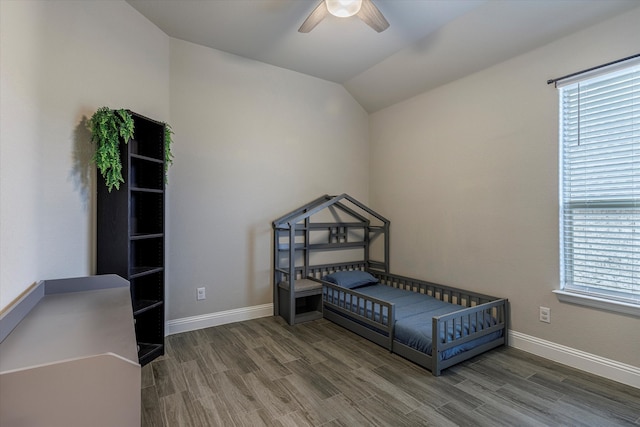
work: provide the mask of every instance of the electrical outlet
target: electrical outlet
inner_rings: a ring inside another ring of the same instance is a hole
[[[551,323],[550,310],[550,308],[540,306],[539,309],[539,321],[547,323]]]
[[[204,286],[199,288],[197,288],[197,300],[205,300],[206,298],[206,294]]]

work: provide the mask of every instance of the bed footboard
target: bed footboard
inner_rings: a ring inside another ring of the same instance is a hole
[[[395,304],[359,293],[355,290],[341,287],[329,282],[310,278],[322,283],[324,287],[322,295],[324,317],[347,328],[372,341],[392,351],[394,336],[393,326],[395,322]]]
[[[495,347],[505,344],[506,340],[506,299],[498,299],[493,301],[459,310],[449,314],[433,317],[432,324],[433,349],[432,354],[432,371],[434,375],[439,375],[441,370]]]

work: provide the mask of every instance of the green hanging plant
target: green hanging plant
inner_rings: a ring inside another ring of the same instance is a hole
[[[113,110],[107,107],[100,107],[88,121],[87,125],[91,133],[91,141],[96,143],[96,151],[92,159],[103,177],[110,193],[114,187],[119,191],[120,183],[124,183],[119,145],[122,140],[126,145],[134,136],[134,122],[130,113],[126,109]],[[164,123],[165,182],[167,182],[168,169],[173,163],[173,155],[171,149],[173,132],[169,124]]]
[[[174,157],[171,150],[172,142],[173,144],[172,138],[173,132],[171,127],[168,123],[164,123],[165,126],[164,131],[164,144],[165,148],[164,152],[165,156],[165,184],[168,179],[167,177],[168,169],[173,163],[173,159]]]
[[[89,119],[88,126],[91,133],[91,141],[97,144],[96,152],[92,158],[104,179],[109,192],[114,188],[119,189],[120,183],[124,182],[122,174],[122,168],[119,145],[121,139],[126,144],[134,136],[134,122],[129,112],[123,109],[117,110],[112,110],[107,107],[102,107]]]

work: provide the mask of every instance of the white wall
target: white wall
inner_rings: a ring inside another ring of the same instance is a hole
[[[175,163],[169,175],[169,229],[168,319],[176,319],[272,302],[271,275],[271,221],[293,209],[324,194],[348,193],[366,203],[368,198],[368,116],[342,86],[294,72],[178,40],[171,39],[171,121],[175,134]],[[207,300],[196,302],[196,287],[206,287]]]
[[[511,305],[511,326],[515,331],[636,366],[640,366],[639,320],[635,318],[558,302],[552,291],[559,283],[558,240],[558,94],[545,80],[637,53],[640,36],[640,8],[488,69],[383,110],[371,116],[371,206],[391,219],[391,271],[509,298]],[[538,322],[538,306],[551,307],[552,324]]]
[[[95,167],[88,162],[94,151],[83,121],[100,107],[129,108],[159,120],[169,120],[169,38],[124,1],[0,1],[0,311],[30,285],[38,280],[88,275],[95,272],[95,212]]]

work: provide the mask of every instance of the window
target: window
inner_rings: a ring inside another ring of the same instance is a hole
[[[600,303],[616,303],[619,311],[640,314],[640,60],[636,60],[616,65],[615,70],[586,73],[558,83],[560,94],[560,238],[561,288],[560,295],[595,301],[595,305],[603,308]]]

